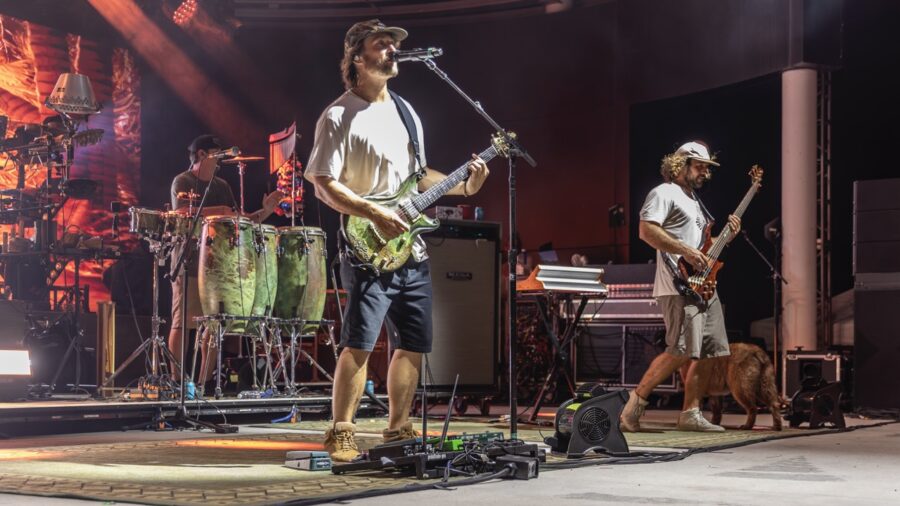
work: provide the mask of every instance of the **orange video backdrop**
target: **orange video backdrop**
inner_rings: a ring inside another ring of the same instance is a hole
[[[43,105],[61,73],[79,73],[89,76],[97,101],[102,105],[101,113],[89,116],[87,128],[104,130],[102,140],[97,144],[75,148],[74,163],[70,172],[70,178],[84,178],[97,181],[97,190],[90,199],[77,200],[69,199],[57,216],[60,233],[66,231],[86,237],[100,236],[108,243],[112,218],[109,209],[110,201],[121,201],[124,208],[136,204],[140,179],[141,138],[140,133],[140,78],[132,55],[125,49],[109,48],[81,36],[62,32],[11,17],[0,15],[0,115],[10,118],[5,136],[9,137],[22,125],[39,125],[45,118],[57,114]],[[92,310],[98,300],[108,300],[108,291],[101,282],[102,273],[111,260],[85,262],[81,264],[82,283],[90,286]],[[5,154],[0,153],[0,190],[15,188],[18,176],[16,166]],[[40,160],[34,160],[26,166],[26,188],[39,188],[46,179],[47,169]],[[55,284],[72,284],[74,266],[70,263]],[[24,236],[33,239],[35,228],[25,228]],[[0,230],[10,234],[13,225],[1,225]]]

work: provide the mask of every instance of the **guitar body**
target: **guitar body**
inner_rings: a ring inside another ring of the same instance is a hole
[[[343,232],[347,245],[353,255],[367,267],[377,274],[395,271],[404,265],[412,253],[414,243],[420,235],[437,229],[440,224],[439,220],[427,217],[424,212],[431,204],[468,178],[468,161],[448,175],[442,180],[421,193],[416,192],[419,181],[417,175],[411,175],[401,185],[399,190],[391,196],[365,199],[394,211],[409,225],[410,230],[388,241],[370,220],[355,216],[343,216]],[[507,131],[504,136],[499,133],[492,136],[490,147],[479,154],[480,158],[486,162],[499,155],[509,156],[508,140],[515,140],[515,134]]]
[[[437,229],[440,224],[439,220],[430,218],[423,214],[418,215],[409,221],[410,230],[390,240],[386,240],[370,220],[355,216],[343,216],[343,230],[347,245],[355,257],[378,274],[397,270],[405,264],[412,253],[413,245],[419,235]],[[391,196],[365,199],[395,211],[402,216],[408,216],[401,207],[408,202],[415,193],[415,189],[418,182],[414,175],[403,182],[400,189]]]
[[[717,282],[717,273],[724,265],[723,261],[717,260],[711,261],[708,273],[704,276],[699,272],[697,272],[683,257],[678,260],[678,267],[683,281],[693,294],[684,293],[696,303],[710,300],[715,293]],[[704,232],[705,238],[704,244],[700,250],[705,254],[709,254],[713,244],[711,237],[711,230],[712,224],[709,224]]]

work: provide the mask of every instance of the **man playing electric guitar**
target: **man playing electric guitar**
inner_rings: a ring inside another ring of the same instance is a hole
[[[398,67],[391,55],[408,35],[405,29],[386,26],[376,19],[354,24],[346,33],[341,68],[346,91],[323,112],[317,123],[315,139],[305,177],[315,185],[317,197],[338,212],[370,220],[383,240],[389,240],[409,231],[408,217],[375,202],[372,197],[390,196],[398,192],[403,182],[416,172],[424,173],[417,186],[422,191],[444,180],[444,175],[425,166],[421,121],[406,101],[388,91],[387,81],[398,74]],[[401,268],[381,274],[367,268],[351,254],[342,255],[341,276],[347,299],[340,345],[342,349],[334,374],[333,407],[334,426],[327,431],[325,447],[334,461],[347,462],[360,455],[354,439],[355,426],[352,421],[365,386],[367,360],[379,334],[384,318],[389,317],[398,330],[399,337],[388,371],[389,427],[383,431],[385,442],[416,437],[407,417],[419,378],[422,353],[430,353],[432,336],[432,286],[424,242],[418,238],[409,259]],[[469,196],[479,191],[488,173],[485,162],[475,155],[468,165],[469,176],[448,193]]]
[[[666,327],[666,350],[654,359],[638,386],[630,394],[620,420],[622,430],[640,432],[640,417],[654,388],[681,367],[689,363],[685,381],[684,410],[678,418],[677,429],[692,431],[724,431],[722,427],[712,424],[704,418],[700,410],[701,393],[705,392],[712,361],[704,359],[730,355],[721,303],[715,291],[709,299],[699,302],[678,292],[672,278],[678,275],[677,262],[681,256],[697,270],[704,270],[711,260],[697,248],[703,243],[705,230],[712,219],[695,193],[711,176],[710,165],[720,165],[710,156],[708,147],[699,142],[688,142],[663,159],[660,171],[665,182],[650,191],[640,212],[639,234],[641,239],[657,250],[657,268],[653,292],[662,310]],[[728,220],[732,239],[740,229],[740,219],[732,214]]]

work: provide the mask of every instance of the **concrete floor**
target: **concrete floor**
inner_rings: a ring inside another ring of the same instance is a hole
[[[452,491],[434,490],[357,500],[345,504],[382,505],[388,506],[430,504],[455,505],[490,504],[494,506],[544,504],[568,505],[627,504],[773,505],[777,504],[816,505],[867,505],[900,504],[900,423],[842,433],[780,440],[712,453],[697,454],[676,462],[638,465],[594,466],[579,469],[542,472],[538,479],[527,481],[500,481],[458,488]],[[150,432],[112,432],[86,435],[47,436],[0,442],[3,448],[71,444],[76,436],[79,443],[152,440],[165,436]],[[91,501],[0,494],[0,505],[86,504]],[[651,420],[669,420],[676,415],[674,411],[657,411],[646,414]],[[726,415],[725,425],[739,425],[744,419],[738,415]],[[242,427],[241,434],[273,431]],[[177,437],[198,437],[196,432],[173,434]],[[759,425],[769,424],[768,416],[760,416]],[[855,425],[863,422],[847,417],[848,425]]]

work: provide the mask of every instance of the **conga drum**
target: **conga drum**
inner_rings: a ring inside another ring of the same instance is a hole
[[[277,230],[276,226],[263,224],[255,227],[254,232],[255,236],[257,257],[256,268],[256,280],[254,300],[251,312],[252,316],[272,316],[275,303],[278,284]]]
[[[222,313],[234,316],[250,316],[255,296],[257,259],[253,222],[247,218],[230,216],[213,216],[204,218],[201,233],[198,280],[201,303],[204,315],[212,315]],[[246,326],[242,321],[231,327],[230,332],[243,333]]]
[[[278,285],[275,303],[274,316],[281,318],[298,318],[308,320],[321,320],[324,310],[327,283],[326,270],[326,234],[322,229],[315,227],[296,227],[278,227]],[[303,333],[313,332],[318,325],[314,324],[304,327]]]

